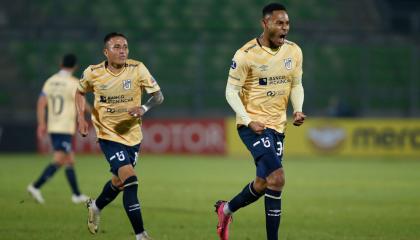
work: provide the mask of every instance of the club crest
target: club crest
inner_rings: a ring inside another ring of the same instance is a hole
[[[287,70],[291,70],[292,68],[292,58],[286,58],[288,59],[284,59],[284,63],[285,67]]]
[[[129,80],[123,80],[123,87],[126,91],[127,90],[131,89],[131,79],[127,79]]]

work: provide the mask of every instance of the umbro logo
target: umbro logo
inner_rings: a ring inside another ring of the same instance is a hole
[[[263,71],[261,72],[266,71],[267,71],[269,67],[267,66],[269,65],[262,65],[258,67],[260,71]]]

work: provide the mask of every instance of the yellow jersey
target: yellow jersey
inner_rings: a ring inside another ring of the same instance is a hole
[[[141,106],[142,93],[144,89],[149,94],[160,90],[159,86],[142,62],[128,59],[123,69],[119,74],[115,74],[108,70],[106,61],[96,65],[90,65],[84,72],[79,84],[78,88],[82,93],[90,92],[94,92],[94,108],[92,111],[92,120],[96,130],[97,138],[118,142],[128,146],[132,146],[140,143],[142,139],[141,127],[141,122],[138,118],[131,116],[128,112],[131,108]]]
[[[62,70],[48,79],[43,86],[41,94],[45,95],[47,98],[47,105],[48,111],[47,128],[49,133],[69,134],[73,135],[75,133],[76,123],[75,95],[78,84],[78,79],[74,77],[71,73],[64,70]]]
[[[229,73],[228,83],[241,87],[240,96],[242,102],[248,115],[252,121],[258,121],[265,124],[266,127],[271,128],[281,133],[285,131],[287,121],[286,116],[287,106],[291,89],[291,85],[293,81],[300,81],[302,76],[302,66],[303,58],[301,48],[296,44],[286,39],[284,43],[279,49],[275,50],[262,46],[256,38],[247,43],[235,53]],[[236,120],[236,124],[245,124],[241,118],[237,115]]]

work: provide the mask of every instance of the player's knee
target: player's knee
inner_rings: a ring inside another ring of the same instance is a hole
[[[266,187],[267,187],[267,181],[266,181],[262,179],[257,178],[254,182],[253,186],[256,192],[260,193],[264,192]]]
[[[279,171],[275,171],[267,177],[267,183],[268,187],[277,189],[281,190],[285,184],[285,178],[283,172]]]

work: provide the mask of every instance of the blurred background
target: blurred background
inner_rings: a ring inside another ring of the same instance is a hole
[[[166,101],[159,109],[149,112],[149,118],[169,119],[180,118],[199,119],[232,117],[233,113],[225,100],[224,93],[231,58],[239,47],[262,32],[259,23],[262,7],[268,2],[259,0],[229,1],[215,0],[157,0],[151,1],[123,0],[62,1],[44,0],[33,1],[15,0],[12,5],[7,1],[0,1],[0,45],[3,50],[0,62],[1,81],[0,90],[0,151],[35,151],[34,132],[36,100],[45,80],[57,71],[59,62],[64,53],[73,52],[80,58],[80,67],[77,76],[89,65],[98,63],[104,59],[102,52],[102,41],[105,34],[112,31],[122,32],[128,36],[131,58],[143,61],[162,87]],[[413,118],[420,116],[420,13],[420,2],[415,0],[356,0],[352,1],[316,0],[284,0],[291,21],[290,40],[299,44],[304,54],[304,77],[305,97],[304,110],[310,117]],[[20,146],[10,145],[5,139],[20,139]]]

